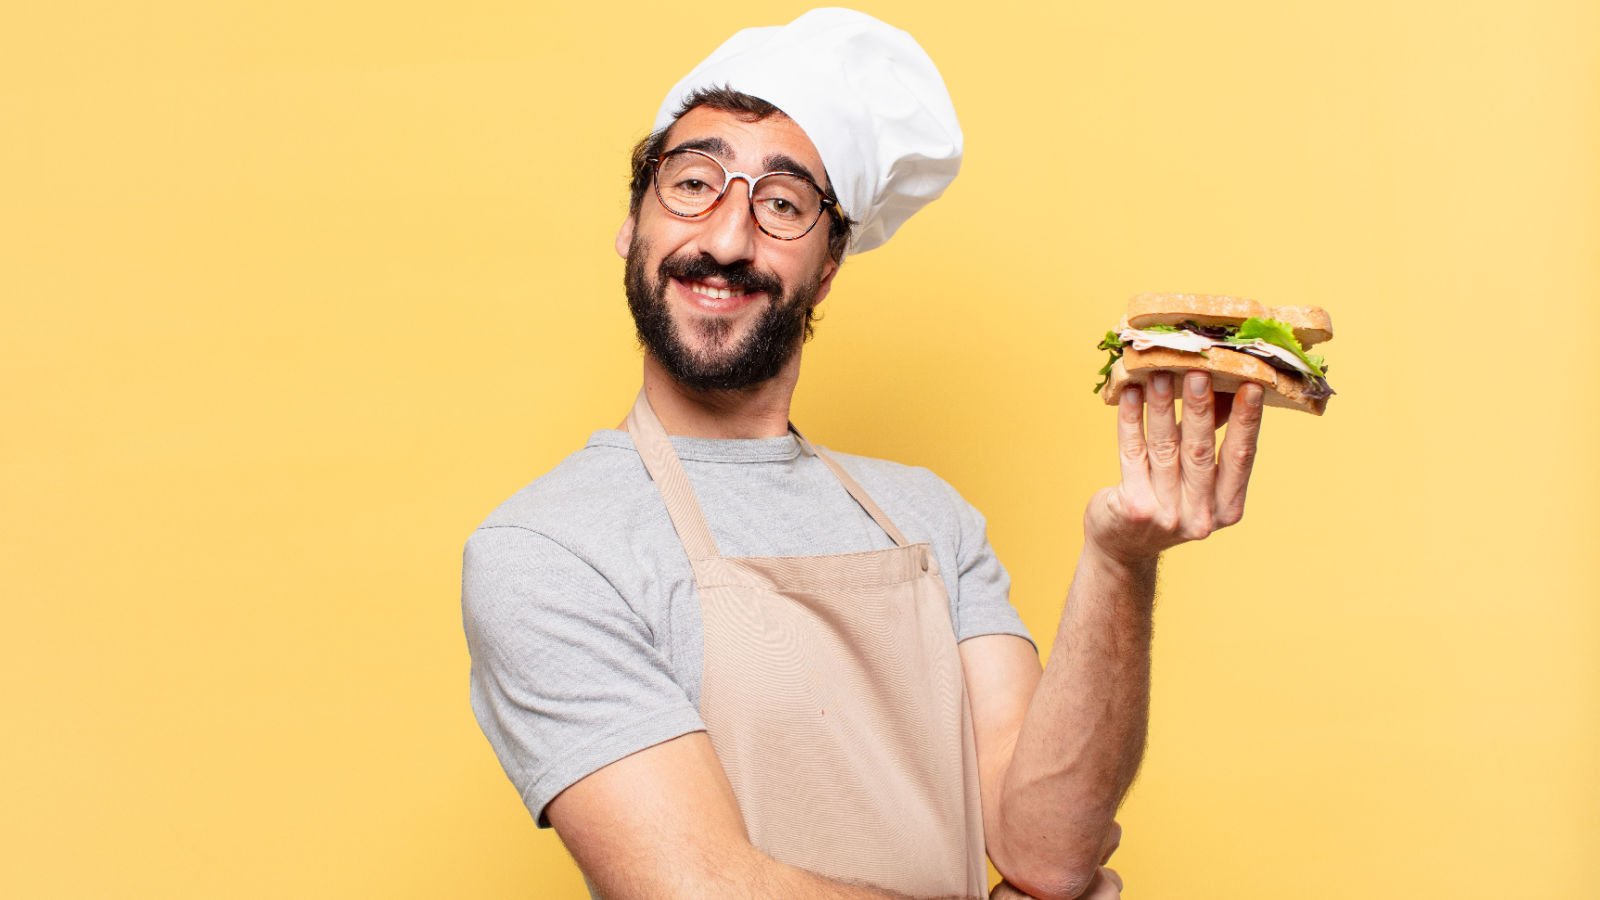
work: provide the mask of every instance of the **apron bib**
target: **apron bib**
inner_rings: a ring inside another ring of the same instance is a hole
[[[803,453],[818,457],[896,545],[890,549],[824,556],[723,558],[719,554],[680,462],[642,390],[626,423],[692,565],[704,624],[701,718],[732,786],[752,844],[775,859],[825,876],[924,897],[985,897],[987,881],[975,741],[945,586],[929,544],[912,544],[839,464],[796,433]]]

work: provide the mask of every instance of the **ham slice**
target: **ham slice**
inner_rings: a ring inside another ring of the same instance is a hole
[[[1333,394],[1325,380],[1317,376],[1298,356],[1286,349],[1259,339],[1248,342],[1231,342],[1212,338],[1189,330],[1167,331],[1151,331],[1125,327],[1118,335],[1119,341],[1135,350],[1144,351],[1157,347],[1190,353],[1203,354],[1211,347],[1218,346],[1266,359],[1276,367],[1302,374],[1315,390]]]

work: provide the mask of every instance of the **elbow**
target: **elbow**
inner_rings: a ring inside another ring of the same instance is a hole
[[[1076,900],[1088,891],[1098,870],[1098,866],[1092,864],[1086,868],[1057,865],[1039,865],[1013,874],[1005,873],[1006,880],[1019,890],[1036,900]]]
[[[1099,871],[1101,861],[1107,854],[1097,853],[1088,847],[1061,846],[1061,842],[1041,841],[1022,847],[1012,843],[990,847],[991,861],[1008,883],[1036,900],[1075,900],[1089,891]]]

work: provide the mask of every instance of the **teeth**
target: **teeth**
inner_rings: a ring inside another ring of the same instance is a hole
[[[715,299],[730,299],[730,298],[743,295],[744,291],[737,291],[729,289],[715,287],[701,283],[694,283],[690,286],[697,292]]]

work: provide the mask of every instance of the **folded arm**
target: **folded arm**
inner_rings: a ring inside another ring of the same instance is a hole
[[[731,787],[704,732],[694,732],[642,750],[598,770],[561,792],[547,807],[548,818],[587,877],[608,900],[707,897],[840,900],[912,900],[899,893],[835,881],[773,859],[751,845]]]

